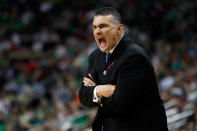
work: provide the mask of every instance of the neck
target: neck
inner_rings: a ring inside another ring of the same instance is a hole
[[[122,32],[120,36],[119,36],[117,41],[114,47],[107,52],[110,52],[112,55],[112,51],[113,52],[115,48],[118,44],[124,35],[124,31],[123,34]]]

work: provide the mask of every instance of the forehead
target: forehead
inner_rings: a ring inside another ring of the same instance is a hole
[[[114,17],[111,15],[106,15],[102,16],[104,15],[98,15],[100,16],[95,16],[93,20],[93,25],[97,26],[98,25],[105,23],[110,24],[114,23]]]

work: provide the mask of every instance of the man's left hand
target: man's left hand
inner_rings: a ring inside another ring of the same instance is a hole
[[[84,86],[96,86],[96,83],[90,79],[86,77],[85,76],[83,80]]]

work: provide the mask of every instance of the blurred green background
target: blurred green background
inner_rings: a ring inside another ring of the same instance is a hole
[[[78,98],[78,93],[83,75],[86,71],[88,63],[88,56],[97,46],[92,34],[91,23],[96,9],[106,6],[111,6],[117,8],[122,17],[122,21],[126,26],[125,31],[131,40],[144,47],[152,60],[158,80],[160,95],[164,102],[168,119],[168,123],[170,131],[197,131],[197,41],[197,18],[196,14],[197,8],[197,2],[194,0],[165,0],[161,1],[155,0],[82,0],[74,0],[70,1],[66,0],[0,0],[0,131],[75,131],[91,131],[91,123],[96,111],[95,108],[87,108],[81,105]]]

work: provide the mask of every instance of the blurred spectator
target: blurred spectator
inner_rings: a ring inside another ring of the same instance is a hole
[[[13,0],[0,0],[0,130],[59,130],[66,126],[68,130],[79,130],[88,131],[94,113],[94,109],[84,114],[87,109],[79,104],[77,91],[80,85],[80,80],[87,66],[88,61],[87,57],[96,45],[91,32],[91,22],[95,8],[103,6],[115,6],[123,16],[123,22],[127,25],[125,30],[132,40],[144,47],[150,56],[156,72],[161,96],[165,103],[166,110],[168,114],[169,129],[172,131],[179,130],[185,130],[190,131],[197,130],[196,118],[197,78],[197,62],[196,58],[197,54],[196,15],[196,1],[192,0],[153,1],[137,0],[118,0],[114,2],[107,0],[98,1],[94,0],[80,1],[75,0],[71,1],[57,0],[41,0],[35,1]],[[81,117],[81,125],[72,122]],[[80,111],[80,115],[72,115]]]

